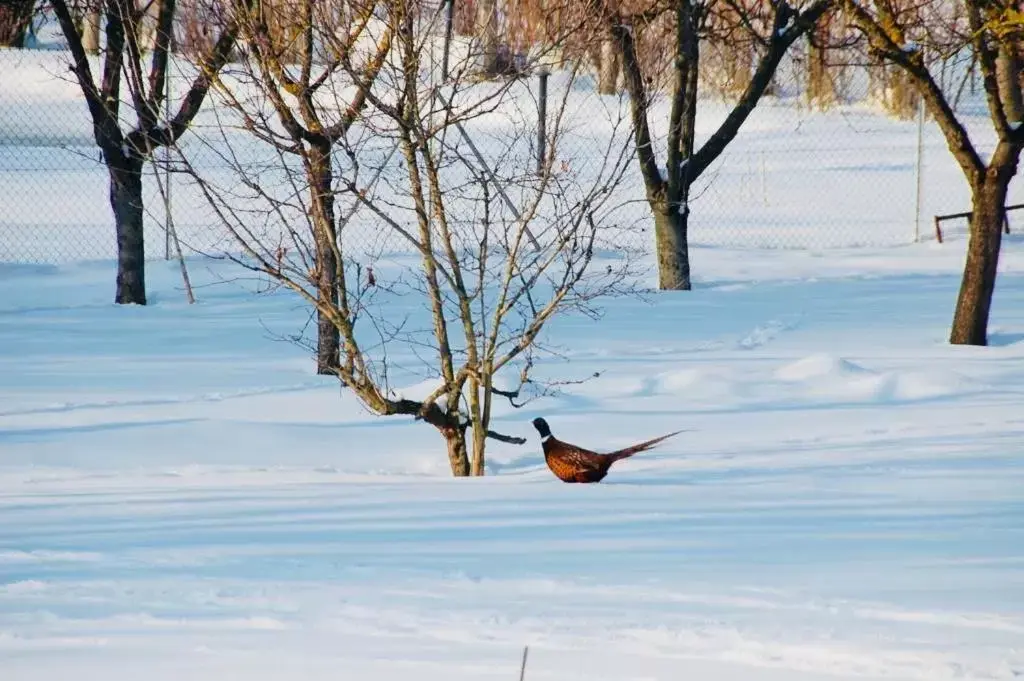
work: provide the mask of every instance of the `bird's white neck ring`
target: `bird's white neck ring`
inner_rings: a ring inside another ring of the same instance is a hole
[[[552,436],[553,435],[549,434],[542,437],[541,438],[541,443],[547,442]]]

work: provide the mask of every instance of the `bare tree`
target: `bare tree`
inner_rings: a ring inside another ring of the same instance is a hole
[[[225,255],[295,293],[319,318],[328,320],[341,336],[340,358],[333,368],[341,383],[375,414],[412,416],[434,427],[443,437],[453,475],[484,475],[487,440],[521,444],[525,440],[496,432],[491,426],[500,401],[519,406],[544,388],[531,374],[544,349],[542,331],[554,316],[571,309],[594,315],[596,298],[631,288],[631,259],[624,256],[608,257],[595,267],[603,243],[614,243],[615,188],[629,166],[630,139],[627,122],[611,113],[603,161],[577,173],[563,166],[561,141],[575,110],[578,126],[592,124],[594,113],[570,106],[572,74],[563,74],[558,106],[552,107],[546,156],[540,173],[529,144],[536,114],[520,82],[512,80],[467,85],[476,66],[472,58],[455,63],[449,78],[441,83],[430,65],[435,42],[417,28],[418,3],[396,0],[376,6],[357,41],[348,31],[339,73],[309,64],[276,65],[248,21],[242,24],[249,46],[242,74],[224,74],[238,83],[224,94],[235,117],[271,153],[258,163],[240,162],[250,141],[237,140],[221,152],[237,173],[234,181],[220,185],[204,176],[201,168],[190,169],[242,252]],[[317,83],[316,93],[298,89],[286,99],[287,83]],[[395,387],[411,376],[424,383],[418,391]],[[487,147],[468,135],[476,125],[487,131]],[[325,268],[331,268],[331,293],[325,295]],[[436,18],[431,14],[421,21],[427,32]],[[314,42],[331,43],[325,29]],[[293,340],[313,346],[298,333]]]
[[[967,258],[950,334],[951,344],[987,345],[987,328],[997,272],[1008,187],[1017,170],[1024,139],[1019,52],[1024,30],[1013,19],[1019,9],[1014,1],[965,0],[957,3],[936,0],[916,3],[908,8],[902,3],[873,2],[867,3],[843,0],[843,7],[870,42],[874,55],[902,69],[923,99],[925,107],[942,132],[971,189],[972,201]],[[986,163],[952,104],[952,93],[944,90],[936,72],[942,57],[968,50],[981,71],[989,114],[996,137],[995,147]]]
[[[160,117],[165,99],[171,40],[171,30],[176,4],[173,0],[164,0],[160,3],[152,49],[147,55],[142,51],[140,26],[145,12],[132,0],[95,0],[81,3],[53,0],[52,4],[70,51],[71,68],[81,88],[92,120],[94,139],[100,149],[110,177],[110,201],[114,216],[118,248],[118,265],[115,299],[117,303],[146,304],[142,184],[142,166],[156,148],[174,143],[184,132],[198,112],[217,73],[225,62],[235,41],[236,25],[228,20],[212,49],[201,57],[197,74],[173,117],[165,121]],[[105,40],[100,78],[96,78],[75,19],[98,11],[101,2],[105,21]],[[121,110],[125,100],[129,101],[135,117],[134,126],[125,131]]]
[[[818,0],[802,3],[803,7],[783,0],[771,3],[729,1],[729,15],[720,11],[720,0],[653,0],[645,10],[629,15],[606,8],[604,16],[610,27],[621,55],[631,107],[638,161],[646,190],[647,200],[654,214],[660,289],[689,290],[691,286],[687,233],[690,210],[690,187],[733,140],[766,91],[783,56],[794,42],[809,32],[831,4],[831,0]],[[754,70],[746,87],[717,129],[699,148],[695,147],[694,129],[698,105],[699,69],[702,37],[712,19],[720,19],[730,15],[753,39],[759,52]],[[649,86],[650,76],[644,73],[639,60],[635,35],[638,27],[647,22],[666,19],[666,14],[673,29],[671,41],[672,70],[667,95],[670,101],[666,164],[659,164],[649,121],[650,106],[655,94]]]
[[[25,39],[31,26],[36,0],[0,0],[0,47],[23,47]]]
[[[340,334],[330,315],[321,310],[337,308],[339,287],[335,243],[334,152],[365,105],[367,96],[392,47],[392,31],[385,29],[378,37],[370,36],[369,28],[376,2],[280,0],[247,6],[236,1],[236,14],[247,49],[242,86],[250,86],[265,96],[276,116],[276,129],[249,108],[242,95],[222,85],[221,90],[234,110],[242,114],[246,125],[279,152],[301,160],[309,195],[309,204],[316,221],[314,247],[310,263],[318,279],[317,294],[321,302],[318,308],[317,372],[321,374],[335,374],[340,358]],[[352,51],[369,38],[375,51],[360,75],[357,91],[351,101],[340,103],[332,91],[326,101],[320,96],[337,77],[352,68]]]

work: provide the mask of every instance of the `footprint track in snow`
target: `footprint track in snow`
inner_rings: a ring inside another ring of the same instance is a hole
[[[737,348],[745,350],[753,350],[764,346],[772,342],[782,334],[799,327],[799,318],[791,319],[773,319],[758,325],[747,334],[739,339],[736,343]]]

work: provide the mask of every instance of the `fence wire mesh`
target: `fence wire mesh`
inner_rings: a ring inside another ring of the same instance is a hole
[[[764,100],[725,152],[694,184],[691,194],[690,241],[692,245],[746,248],[815,249],[904,244],[933,237],[932,216],[970,209],[968,190],[940,134],[930,122],[892,120],[870,103],[865,79],[854,79],[845,86],[844,103],[825,111],[814,110],[783,90]],[[69,57],[64,50],[0,50],[0,262],[51,263],[114,258],[117,252],[106,169],[92,135],[92,127],[84,101],[68,70]],[[227,188],[238,181],[232,174],[216,110],[208,106],[177,151],[157,151],[143,178],[147,257],[162,258],[174,255],[168,229],[173,227],[185,254],[231,249],[230,238],[192,181],[167,167],[180,152],[205,175]],[[598,113],[625,106],[625,99],[597,94],[593,78],[584,75],[572,84],[575,120],[557,150],[556,163],[563,172],[586,171],[603,160]],[[632,161],[617,191],[620,201],[606,243],[608,247],[650,252],[654,247],[653,222],[638,168]],[[470,127],[470,140],[500,178],[509,158],[500,136],[483,124]],[[346,238],[379,253],[389,250],[391,237],[372,219],[357,214],[346,227]],[[702,103],[697,125],[697,144],[709,136],[728,109],[711,97]],[[529,75],[516,82],[518,106],[536,119],[537,76]],[[271,172],[276,158],[249,147],[251,167]],[[984,109],[971,124],[985,128]]]

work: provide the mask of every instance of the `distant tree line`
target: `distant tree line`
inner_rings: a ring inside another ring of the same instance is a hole
[[[469,39],[478,77],[494,77],[527,69],[540,58],[558,67],[592,72],[598,92],[628,97],[638,167],[653,216],[660,289],[685,290],[691,287],[688,244],[689,188],[732,141],[762,97],[774,93],[798,95],[810,106],[825,108],[849,101],[856,72],[868,75],[871,96],[894,115],[907,118],[920,109],[939,127],[971,190],[970,240],[963,284],[950,337],[954,343],[984,344],[1000,248],[1005,199],[1024,144],[1022,77],[1024,43],[1020,4],[1012,0],[515,0],[453,0],[447,7],[435,0],[329,0],[145,0],[0,0],[0,44],[23,45],[36,12],[56,16],[70,48],[74,71],[88,103],[96,138],[109,170],[119,252],[117,302],[145,303],[140,169],[156,147],[173,144],[191,122],[224,63],[251,59],[252,36],[240,42],[235,16],[257,16],[264,36],[280,46],[279,64],[338,62],[339,55],[319,54],[307,44],[310,6],[328,7],[339,31],[357,18],[394,18],[397,12],[419,32],[425,20],[447,10],[454,35]],[[168,123],[159,118],[169,54],[176,52],[199,63],[199,74]],[[997,142],[992,154],[981,154],[959,111],[957,101],[972,91],[984,100]],[[707,139],[696,140],[694,123],[701,100],[715,95],[729,105],[727,116]],[[660,97],[669,103],[665,158],[656,157],[651,104]],[[117,110],[123,100],[134,102],[136,124],[127,127]],[[96,73],[88,55],[101,54],[102,66]],[[779,76],[784,64],[793,78]]]
[[[676,0],[451,0],[454,35],[479,41],[481,71],[495,75],[515,70],[515,61],[530,63],[529,56],[543,50],[555,59],[583,61],[592,71],[600,94],[624,92],[627,84],[622,61],[602,10],[627,19],[634,37],[640,69],[654,91],[663,90],[672,76],[671,52],[663,48],[675,29],[670,10]],[[917,115],[918,95],[906,72],[875,54],[864,34],[838,2],[830,2],[813,28],[790,48],[787,81],[774,76],[768,91],[799,95],[811,107],[823,109],[855,101],[869,100],[897,118],[908,119]],[[741,93],[750,81],[759,51],[764,48],[763,30],[780,3],[757,0],[707,0],[681,4],[699,7],[705,18],[699,38],[702,52],[698,72],[702,93],[729,99]],[[178,0],[174,9],[172,51],[198,55],[216,39],[216,28],[233,0]],[[886,7],[888,13],[910,20],[927,32],[942,31],[966,19],[964,2],[937,3],[914,0],[889,0],[875,5]],[[22,47],[33,30],[33,19],[52,11],[52,3],[45,0],[0,0],[0,46]],[[969,55],[946,55],[943,78],[959,95],[982,89],[980,64]],[[105,10],[105,0],[77,0],[69,3],[87,52],[99,51],[101,18]],[[277,31],[288,32],[288,24],[296,22],[298,0],[265,0]],[[152,41],[161,0],[132,0],[142,19],[144,45]],[[560,27],[571,24],[577,27],[571,38],[562,40]],[[867,77],[868,88],[854,88],[858,71]],[[420,12],[436,7],[438,0],[421,3]],[[555,35],[561,40],[554,53],[549,49]],[[928,9],[935,4],[944,5],[942,13]],[[781,3],[798,8],[810,2]],[[1019,23],[1019,14],[1004,20]]]

